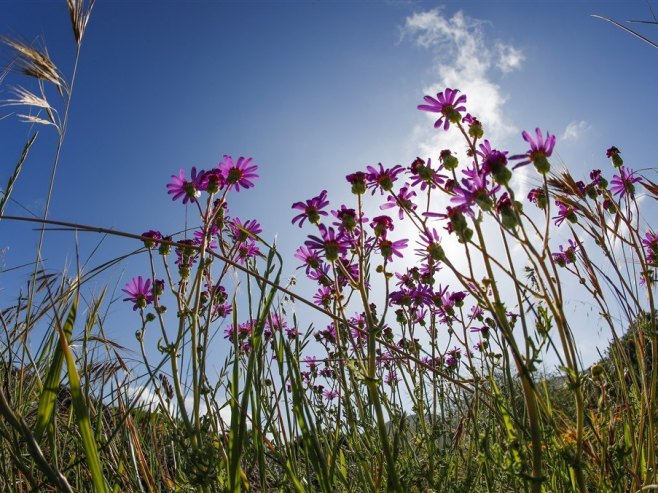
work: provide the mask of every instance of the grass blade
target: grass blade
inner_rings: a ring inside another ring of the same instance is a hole
[[[84,449],[92,479],[92,483],[94,490],[98,493],[106,493],[105,480],[103,476],[102,466],[98,452],[98,449],[91,426],[87,405],[82,392],[80,379],[73,354],[68,343],[65,330],[58,322],[57,325],[60,337],[60,348],[63,353],[66,362],[73,405],[80,434],[81,434]],[[71,311],[73,312],[77,311],[78,297],[77,291]],[[74,318],[68,317],[67,324],[71,321],[71,329],[74,322]]]
[[[60,380],[61,373],[64,362],[64,352],[59,344],[55,349],[51,363],[39,399],[37,411],[37,419],[34,434],[37,441],[40,441],[44,432],[53,419]],[[69,313],[63,329],[63,334],[67,347],[70,341],[77,312],[77,298]]]

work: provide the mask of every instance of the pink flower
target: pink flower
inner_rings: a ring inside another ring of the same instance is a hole
[[[122,301],[129,301],[134,303],[133,310],[143,309],[154,300],[152,289],[151,288],[151,279],[144,279],[140,276],[131,280],[122,291],[129,295]]]
[[[246,189],[254,186],[253,180],[259,177],[255,172],[258,168],[257,165],[249,166],[252,162],[252,158],[239,157],[237,163],[234,162],[231,156],[225,155],[222,162],[219,163],[219,171],[230,188],[234,184],[236,191],[240,192],[240,186]]]
[[[460,111],[466,111],[466,107],[462,105],[467,101],[466,95],[457,96],[459,90],[447,88],[442,92],[437,94],[435,98],[426,95],[424,98],[425,102],[430,104],[418,105],[419,110],[437,113],[442,113],[435,123],[433,127],[438,128],[443,125],[443,129],[447,130],[451,123],[458,123],[461,119]]]
[[[172,200],[177,200],[183,196],[183,204],[190,202],[194,202],[204,188],[203,180],[205,172],[201,170],[198,174],[195,167],[192,167],[190,181],[187,180],[184,169],[180,169],[178,176],[174,175],[171,176],[172,180],[167,186],[169,194],[173,195]]]
[[[627,194],[632,198],[634,197],[635,189],[634,183],[641,182],[641,178],[636,176],[635,177],[635,172],[621,165],[620,171],[620,175],[616,175],[612,178],[611,183],[610,190],[621,199]]]

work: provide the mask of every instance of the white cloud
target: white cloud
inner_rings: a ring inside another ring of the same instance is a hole
[[[432,69],[436,76],[436,82],[423,89],[424,94],[434,95],[447,87],[458,89],[468,96],[467,110],[483,122],[487,138],[497,141],[506,138],[518,131],[504,114],[503,107],[507,99],[499,85],[492,80],[495,71],[506,73],[520,68],[524,59],[523,52],[514,46],[486,37],[484,21],[472,18],[460,11],[448,18],[438,9],[415,13],[406,18],[402,31],[403,38],[410,39],[417,45],[431,51],[434,57]],[[430,155],[436,155],[439,150],[447,147],[458,150],[465,146],[457,132],[438,132],[429,124],[414,130],[411,137],[420,150]],[[428,118],[436,119],[435,114],[428,114]]]
[[[510,45],[500,42],[496,42],[496,54],[498,58],[498,67],[501,71],[507,73],[519,69],[525,60],[525,57],[522,51]]]
[[[589,124],[583,120],[578,121],[573,121],[568,124],[563,133],[561,140],[568,141],[575,141],[579,139],[583,133],[591,128]]]

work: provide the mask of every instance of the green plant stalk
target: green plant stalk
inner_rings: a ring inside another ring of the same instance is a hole
[[[359,291],[366,316],[367,326],[367,345],[368,351],[367,355],[368,359],[366,382],[370,399],[375,411],[377,421],[377,425],[384,454],[387,463],[388,479],[388,484],[387,489],[394,492],[401,491],[400,485],[396,469],[396,465],[392,455],[380,398],[377,386],[378,381],[376,377],[376,330],[377,326],[371,312],[365,287],[361,282],[359,286]]]
[[[527,368],[522,361],[510,327],[504,312],[501,308],[503,306],[489,259],[484,238],[479,223],[473,222],[479,243],[484,253],[483,258],[488,277],[491,282],[490,286],[495,300],[495,314],[500,327],[504,329],[504,335],[508,339],[521,381],[528,417],[532,446],[532,468],[531,489],[532,493],[540,493],[542,488],[543,474],[541,428],[539,411],[536,400],[534,386]]]

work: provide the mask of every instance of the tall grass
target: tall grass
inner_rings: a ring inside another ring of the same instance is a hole
[[[4,491],[419,491],[632,492],[656,489],[658,354],[655,296],[658,237],[639,197],[658,199],[658,186],[649,172],[637,173],[625,167],[619,149],[608,148],[609,171],[593,170],[586,182],[551,164],[555,136],[539,131],[522,134],[526,142],[513,154],[484,139],[486,127],[467,111],[467,98],[448,88],[418,108],[437,114],[437,131],[458,132],[463,138],[463,149],[443,150],[436,160],[416,158],[409,166],[373,166],[346,176],[354,200],[330,208],[328,192],[294,204],[293,224],[309,229],[309,237],[295,254],[315,294],[297,294],[294,283],[282,285],[284,259],[276,246],[265,241],[257,221],[240,221],[229,206],[234,193],[250,193],[258,174],[252,159],[226,156],[215,169],[179,171],[168,185],[170,196],[194,213],[194,228],[172,236],[151,230],[141,234],[49,219],[9,216],[3,211],[37,134],[29,139],[5,187],[0,207],[1,221],[31,221],[43,228],[33,271],[11,305],[0,310],[2,365],[0,369],[0,488]],[[144,266],[124,288],[125,310],[136,318],[140,362],[129,364],[124,347],[106,337],[108,289],[90,297],[89,280],[118,266],[122,259],[57,275],[46,272],[40,256],[48,226],[123,237],[135,243]],[[20,88],[8,103],[38,109],[24,118],[58,133],[48,195],[52,191],[64,139],[75,71],[66,79],[44,50],[3,38],[15,55],[14,67],[36,82],[37,91]],[[599,363],[583,367],[573,328],[585,320],[565,310],[577,289],[595,307],[614,339]],[[76,65],[92,5],[69,0]],[[297,318],[300,304],[315,312],[312,323]],[[557,372],[546,374],[542,360],[558,361]],[[535,185],[527,196],[517,192],[526,179]],[[51,91],[62,96],[58,106],[48,103]],[[218,346],[227,358],[217,365]]]

